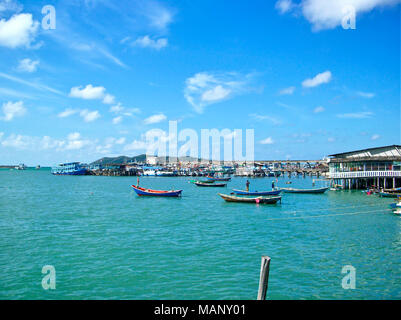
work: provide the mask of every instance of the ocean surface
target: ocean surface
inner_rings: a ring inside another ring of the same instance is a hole
[[[401,299],[401,217],[393,215],[387,206],[395,200],[364,195],[361,191],[330,191],[322,195],[283,194],[282,204],[266,205],[226,203],[216,194],[220,192],[230,193],[232,188],[244,189],[246,178],[233,178],[226,188],[200,188],[187,182],[192,178],[141,178],[140,185],[156,189],[183,189],[183,197],[176,199],[154,198],[138,198],[129,186],[136,183],[136,177],[52,176],[48,170],[3,171],[0,176],[0,299],[256,299],[258,287],[261,255],[271,256],[268,299]],[[56,290],[43,290],[42,285],[42,268],[46,265],[54,266],[56,273]],[[342,288],[342,267],[352,265],[356,270],[356,288],[348,290]],[[279,178],[278,186],[289,186],[284,182],[292,180],[292,187],[312,187],[312,178]],[[252,190],[270,190],[272,178],[250,179]]]

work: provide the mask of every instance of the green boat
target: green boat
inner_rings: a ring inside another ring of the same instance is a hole
[[[383,192],[378,193],[380,194],[380,197],[393,198],[397,198],[401,197],[401,193],[395,193]]]
[[[219,196],[225,200],[227,202],[238,202],[242,203],[271,204],[275,204],[280,201],[281,204],[281,201],[282,197],[280,196],[273,196],[269,197],[263,196],[253,197],[241,196],[241,197],[219,193]]]

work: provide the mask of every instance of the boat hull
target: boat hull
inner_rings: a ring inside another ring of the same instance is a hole
[[[401,197],[401,193],[392,193],[380,192],[379,195],[380,193],[380,197],[393,198],[397,198]]]
[[[227,184],[219,184],[207,183],[203,183],[195,182],[195,186],[196,185],[200,187],[226,187]]]
[[[220,194],[218,195],[223,198],[226,202],[246,203],[263,204],[275,204],[280,201],[281,203],[281,196],[269,197],[239,197],[230,195]]]
[[[242,190],[233,189],[233,192],[238,195],[256,196],[273,195],[278,195],[283,191],[281,190],[266,191],[260,192],[250,192]]]
[[[326,188],[312,189],[301,189],[285,188],[281,189],[286,193],[291,193],[308,194],[322,194],[326,192],[329,188],[330,187],[324,187]]]
[[[188,182],[193,183],[206,183],[210,184],[216,182],[213,180],[202,181],[198,180],[191,180]]]
[[[139,196],[143,196],[162,197],[180,197],[182,193],[182,190],[176,190],[178,191],[172,190],[168,191],[160,190],[155,190],[143,188],[136,186],[132,185],[132,187],[137,194]]]
[[[70,175],[74,176],[79,175],[85,175],[87,174],[87,170],[85,169],[81,169],[79,170],[68,172],[52,172],[53,175]]]

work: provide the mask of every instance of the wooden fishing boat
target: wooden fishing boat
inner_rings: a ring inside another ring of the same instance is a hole
[[[148,189],[133,185],[132,186],[133,190],[134,189],[138,196],[147,196],[166,197],[177,197],[181,196],[182,190],[169,190],[171,191],[156,190]]]
[[[281,203],[281,196],[267,197],[260,196],[258,197],[240,197],[231,195],[221,194],[219,192],[219,196],[223,198],[225,201],[230,202],[250,203],[265,204],[276,204],[279,200]]]
[[[380,197],[392,198],[396,198],[401,197],[401,193],[391,193],[385,192],[381,192],[379,193]]]
[[[191,180],[188,182],[193,183],[197,183],[195,182],[202,183],[208,183],[210,184],[215,182],[215,180]]]
[[[214,177],[208,176],[206,177],[208,180],[221,181],[229,181],[232,179],[229,177],[226,178],[222,177]]]
[[[311,194],[321,194],[326,192],[329,188],[330,187],[324,187],[324,188],[306,189],[285,188],[281,189],[286,193],[299,193],[306,194],[304,193]]]
[[[200,187],[225,187],[226,185],[227,184],[219,183],[221,184],[207,183],[195,182],[195,186],[196,185]]]
[[[253,192],[242,190],[233,189],[233,193],[237,194],[238,195],[254,196],[258,196],[275,195],[279,195],[282,191],[281,189],[277,190],[267,191],[260,191],[262,192],[255,191]]]

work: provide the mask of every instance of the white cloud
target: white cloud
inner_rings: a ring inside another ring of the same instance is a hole
[[[68,117],[75,114],[79,112],[79,110],[78,109],[74,109],[68,108],[66,109],[60,113],[59,112],[58,117],[63,118]]]
[[[125,143],[126,139],[127,138],[122,137],[120,138],[115,140],[115,143],[119,145],[121,145]]]
[[[54,139],[48,136],[45,136],[41,138],[28,136],[17,134],[11,134],[0,143],[4,147],[8,147],[20,150],[39,150],[56,149],[61,150],[65,143],[64,141],[60,140]]]
[[[72,87],[70,91],[70,97],[79,98],[87,100],[101,100],[105,104],[114,104],[115,102],[115,98],[112,94],[106,93],[106,89],[102,86],[94,86],[90,84],[89,84],[84,87],[82,86]]]
[[[270,137],[269,137],[265,139],[260,141],[260,144],[265,144],[263,145],[272,144],[274,143],[274,140]]]
[[[291,4],[289,0],[281,0],[276,3],[276,9],[283,13],[299,9],[302,14],[312,25],[313,30],[317,31],[327,29],[332,29],[341,25],[343,20],[346,15],[346,7],[353,7],[357,16],[365,12],[368,12],[376,8],[394,5],[400,3],[400,0],[323,0],[304,0],[299,3],[299,5]]]
[[[124,107],[120,104],[122,103],[118,103],[118,104],[111,107],[110,106],[110,110],[109,111],[113,113],[116,113],[117,114],[123,111],[124,109]]]
[[[81,134],[77,132],[73,132],[75,133],[71,133],[67,136],[67,140],[65,143],[65,150],[77,150],[81,149],[86,146],[90,145],[92,142],[89,140],[85,140],[81,138]]]
[[[15,117],[19,117],[24,116],[27,110],[24,106],[24,105],[23,101],[13,102],[15,103],[8,101],[10,102],[3,103],[2,108],[2,109],[4,116],[0,118],[2,120],[6,121],[10,121],[14,119]]]
[[[83,119],[86,122],[92,122],[96,120],[100,117],[100,115],[99,111],[95,110],[96,111],[91,111],[87,109],[79,110],[81,109],[74,109],[68,108],[66,109],[60,113],[58,115],[59,118],[65,118],[79,113],[79,114]]]
[[[105,88],[101,86],[95,87],[90,84],[83,88],[82,86],[76,87],[71,88],[70,95],[71,97],[85,99],[87,100],[102,99],[105,97],[105,93],[106,89]]]
[[[292,10],[295,5],[294,4],[291,0],[280,0],[276,2],[275,7],[281,14],[283,14],[291,10]]]
[[[36,71],[39,64],[40,63],[39,60],[32,60],[28,58],[27,58],[19,61],[19,66],[18,64],[17,70],[20,72],[26,72],[31,73]]]
[[[118,139],[116,138],[110,137],[105,139],[105,144],[103,145],[97,145],[95,149],[96,154],[97,153],[104,154],[109,154],[111,153],[113,148],[117,145],[121,145],[125,143],[126,139],[125,137],[122,137]]]
[[[371,118],[374,114],[371,112],[358,112],[354,113],[350,113],[338,114],[337,116],[338,118],[353,119],[358,119]]]
[[[155,114],[145,119],[144,122],[146,124],[154,124],[159,123],[166,120],[168,118],[163,114]]]
[[[135,114],[137,114],[141,112],[142,111],[138,108],[127,108],[123,107],[121,103],[119,103],[115,105],[111,107],[110,107],[109,111],[117,116],[113,118],[112,122],[114,123],[112,124],[118,124],[122,122],[125,116],[130,117],[131,117]]]
[[[294,92],[296,88],[293,86],[290,87],[282,89],[279,93],[281,95],[292,95]]]
[[[231,94],[231,89],[227,89],[220,85],[217,85],[217,86],[211,89],[206,91],[202,94],[201,99],[206,102],[214,102],[222,100],[229,96],[230,92]]]
[[[100,117],[99,111],[90,111],[86,109],[85,109],[80,112],[80,116],[84,119],[85,122],[92,122],[96,120]]]
[[[21,4],[16,1],[12,0],[1,0],[0,3],[0,15],[4,12],[18,12],[22,11],[23,7]]]
[[[167,46],[168,44],[168,39],[166,38],[160,38],[156,40],[152,39],[147,35],[146,36],[140,37],[135,40],[132,44],[132,45],[144,48],[151,48],[157,50],[159,50]]]
[[[25,85],[41,91],[45,91],[53,93],[60,95],[64,95],[61,91],[54,89],[50,87],[36,82],[30,81],[25,80],[11,75],[0,72],[0,77],[4,78],[11,81]]]
[[[124,151],[131,151],[142,150],[146,150],[147,148],[147,146],[146,142],[138,140],[135,140],[128,144],[124,147]]]
[[[326,83],[330,82],[332,77],[332,73],[329,71],[325,71],[325,72],[317,74],[316,76],[310,79],[307,79],[302,82],[302,86],[305,87],[315,87],[320,85]]]
[[[329,142],[335,142],[335,138],[330,137],[326,140]]]
[[[32,138],[28,136],[18,135],[12,134],[0,142],[3,147],[9,147],[17,149],[28,149],[32,144]]]
[[[374,93],[366,92],[358,91],[357,94],[358,95],[364,98],[368,98],[369,99],[375,97],[375,94]]]
[[[203,73],[198,73],[186,80],[186,86],[184,91],[184,95],[187,101],[192,105],[196,112],[201,113],[207,105],[217,103],[230,98],[235,95],[249,91],[249,84],[253,76],[252,74],[242,75],[234,72],[224,73],[219,73],[201,72]]]
[[[114,104],[115,102],[115,97],[113,95],[107,94],[106,94],[103,99],[103,103],[106,104]]]
[[[381,136],[377,134],[374,134],[371,138],[372,142],[373,141],[377,140],[381,138]]]
[[[276,125],[278,125],[282,123],[282,121],[274,117],[268,115],[250,114],[249,116],[253,119],[259,121],[263,121],[267,120]]]
[[[2,19],[0,21],[0,46],[2,46],[10,48],[25,47],[29,48],[34,40],[36,36],[40,22],[34,21],[31,14],[22,13],[14,15],[8,20]]]
[[[319,106],[314,109],[314,113],[320,113],[325,111],[325,108],[321,106]]]
[[[174,13],[169,9],[161,4],[160,2],[152,1],[147,1],[145,11],[143,12],[146,17],[147,17],[149,21],[151,26],[161,31],[162,31],[166,30],[169,25],[169,24],[173,22]]]
[[[112,123],[114,124],[118,124],[122,122],[123,118],[122,116],[118,116],[118,117],[113,118]]]
[[[76,132],[69,134],[66,138],[62,139],[57,139],[47,136],[40,137],[28,136],[17,134],[12,134],[5,138],[0,143],[3,147],[7,147],[14,148],[20,150],[49,150],[60,151],[79,150],[85,147],[89,147],[92,149],[87,149],[94,151],[95,141],[90,141],[92,140],[82,138],[80,133]]]

